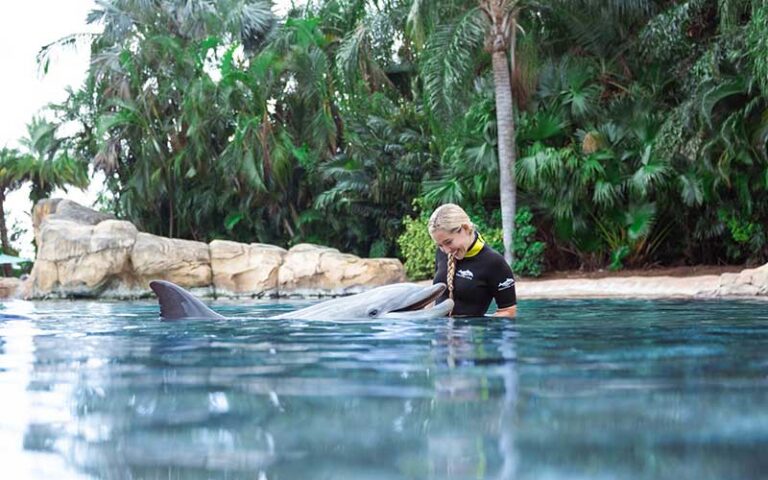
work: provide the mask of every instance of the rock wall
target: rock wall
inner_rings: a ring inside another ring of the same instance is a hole
[[[17,296],[21,288],[22,281],[17,278],[9,277],[0,277],[0,298],[13,298]]]
[[[38,250],[38,255],[25,290],[28,298],[133,298],[152,295],[147,283],[154,279],[168,280],[190,289],[197,294],[230,297],[321,296],[355,293],[376,286],[405,281],[403,265],[397,259],[362,259],[331,248],[306,244],[297,245],[289,250],[266,244],[248,244],[219,240],[206,243],[161,237],[141,232],[132,224],[86,208],[68,200],[52,199],[39,202],[32,213]]]
[[[279,271],[287,252],[282,248],[265,244],[245,244],[229,241],[215,240],[210,243],[210,253],[213,282],[217,289],[236,295],[279,296],[278,279]]]
[[[315,291],[328,292],[334,294],[344,294],[357,293],[369,287],[405,281],[404,267],[398,259],[362,260],[354,255],[344,254],[335,249],[307,244],[298,244],[288,251],[278,271],[278,291],[300,295],[313,295]]]
[[[768,263],[758,268],[748,269],[738,273],[726,273],[721,275],[718,288],[712,294],[719,297],[768,296]]]

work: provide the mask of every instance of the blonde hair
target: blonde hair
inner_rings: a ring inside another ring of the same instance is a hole
[[[450,233],[456,233],[465,225],[469,226],[471,232],[475,232],[475,227],[466,212],[459,206],[455,204],[450,203],[439,206],[431,215],[428,224],[428,229],[431,236],[435,231],[440,230]],[[449,298],[453,300],[454,284],[456,265],[456,261],[454,255],[447,255],[447,283]]]
[[[440,206],[434,211],[430,217],[428,224],[429,233],[432,234],[437,230],[442,230],[451,233],[456,233],[463,225],[467,225],[474,231],[474,225],[465,211],[459,206],[455,204],[449,203]]]

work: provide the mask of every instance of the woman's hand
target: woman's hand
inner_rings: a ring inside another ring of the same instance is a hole
[[[503,317],[514,318],[517,313],[517,308],[516,304],[506,308],[501,308],[496,311],[493,315],[495,317]]]

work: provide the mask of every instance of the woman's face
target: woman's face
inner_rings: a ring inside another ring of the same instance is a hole
[[[462,225],[459,229],[455,231],[435,230],[431,236],[439,248],[447,255],[453,255],[457,260],[461,260],[465,255],[474,240],[474,236],[471,229],[468,225]]]

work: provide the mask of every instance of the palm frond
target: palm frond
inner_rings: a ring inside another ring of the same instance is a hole
[[[452,112],[461,97],[460,93],[461,87],[469,82],[483,44],[488,26],[486,17],[476,8],[469,10],[455,22],[438,26],[425,46],[421,69],[427,103],[434,112]]]
[[[636,193],[642,196],[647,196],[651,188],[660,183],[669,174],[669,167],[666,165],[658,163],[650,163],[641,166],[631,177],[631,185]]]
[[[232,31],[239,32],[240,38],[246,50],[253,52],[258,50],[266,44],[274,34],[277,26],[277,18],[272,9],[271,2],[258,0],[244,3],[238,13],[230,19]]]
[[[419,50],[423,48],[427,38],[427,32],[430,28],[431,19],[429,17],[431,1],[423,0],[412,0],[406,21],[405,33],[415,46]]]
[[[465,190],[462,184],[457,178],[448,176],[435,180],[425,181],[423,187],[423,197],[428,204],[432,206],[444,203],[449,203],[462,204],[465,198]]]
[[[695,175],[690,173],[679,175],[678,180],[681,189],[680,194],[684,204],[690,207],[703,205],[704,199],[703,184],[702,180]]]
[[[342,73],[345,84],[352,86],[361,79],[373,91],[379,90],[385,87],[391,88],[392,84],[376,59],[371,44],[371,26],[368,22],[374,22],[377,18],[366,18],[361,21],[354,30],[344,37],[338,49],[336,56],[337,69]]]
[[[619,188],[607,181],[601,180],[597,180],[594,185],[593,200],[595,204],[604,208],[610,208],[618,203],[620,195],[620,188]]]
[[[651,202],[637,205],[630,205],[629,209],[626,214],[625,219],[628,235],[631,240],[635,241],[648,236],[653,228],[656,216],[656,204]]]
[[[712,129],[713,125],[713,111],[719,102],[736,95],[742,95],[746,94],[747,87],[744,78],[733,78],[721,84],[714,85],[704,93],[701,108],[701,113],[702,117]]]

